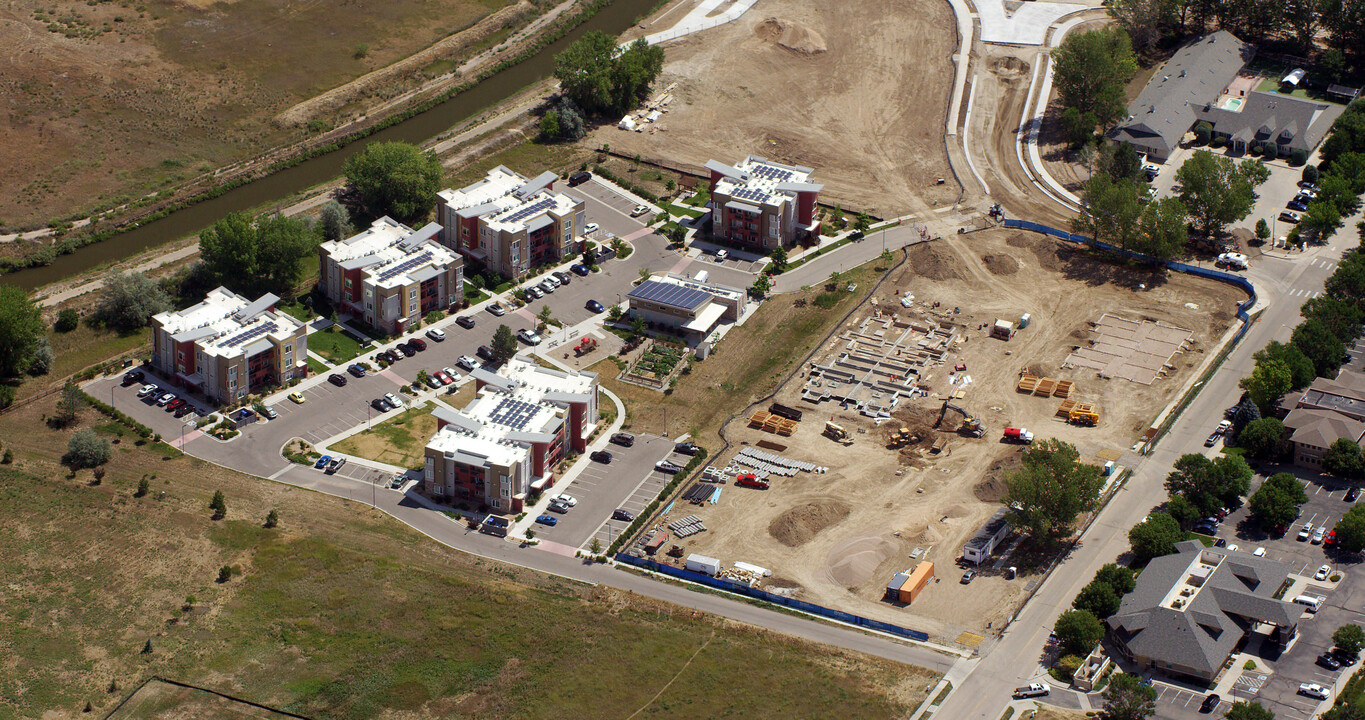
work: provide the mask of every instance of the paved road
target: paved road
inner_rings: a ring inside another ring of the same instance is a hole
[[[1345,233],[1339,233],[1333,245],[1288,260],[1266,257],[1252,266],[1252,277],[1262,297],[1270,300],[1270,304],[1204,389],[1149,456],[1139,463],[1123,489],[1101,512],[1073,553],[1058,567],[985,656],[975,663],[963,663],[950,674],[956,688],[934,715],[963,720],[998,720],[1010,698],[1010,690],[1037,675],[1043,646],[1056,619],[1101,565],[1112,561],[1129,548],[1128,529],[1167,497],[1162,482],[1176,459],[1185,453],[1203,452],[1203,440],[1230,401],[1239,396],[1238,380],[1251,372],[1253,353],[1272,340],[1287,340],[1307,295],[1320,290],[1332,264],[1348,244]]]

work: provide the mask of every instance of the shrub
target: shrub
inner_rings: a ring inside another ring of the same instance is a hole
[[[1311,165],[1305,165],[1302,172],[1302,180],[1309,183],[1316,183],[1319,178],[1319,170],[1317,166]]]
[[[58,332],[63,333],[75,330],[79,324],[79,314],[73,309],[68,308],[62,310],[59,314],[53,328]]]
[[[1196,137],[1196,141],[1201,144],[1206,144],[1209,142],[1212,130],[1211,124],[1206,121],[1201,121],[1194,127],[1194,132]]]
[[[1219,135],[1215,137],[1210,141],[1210,145],[1215,148],[1220,148],[1226,146],[1227,142],[1227,137]]]
[[[1291,157],[1291,163],[1294,165],[1303,165],[1307,162],[1308,154],[1303,148],[1297,148],[1293,150]]]
[[[109,461],[111,454],[111,446],[108,440],[99,436],[92,429],[86,429],[74,433],[68,443],[67,453],[62,457],[62,462],[74,471],[85,468],[92,468],[103,464]]]
[[[226,583],[231,579],[232,571],[230,566],[225,565],[220,568],[217,578],[217,583]]]

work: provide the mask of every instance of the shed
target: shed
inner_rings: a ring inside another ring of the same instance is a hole
[[[1295,68],[1288,73],[1280,82],[1283,85],[1290,85],[1297,88],[1306,75],[1306,71],[1299,68]]]
[[[885,599],[891,602],[899,602],[901,588],[904,586],[909,577],[906,573],[896,573],[886,587],[885,595]]]

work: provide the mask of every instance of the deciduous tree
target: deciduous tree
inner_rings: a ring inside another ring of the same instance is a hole
[[[62,459],[63,464],[74,470],[97,467],[109,461],[111,454],[111,446],[108,440],[100,436],[93,429],[84,429],[73,434],[69,440],[67,450]]]
[[[104,284],[100,291],[95,313],[96,319],[108,327],[124,332],[130,332],[148,325],[154,315],[170,309],[172,301],[159,284],[143,272],[128,273],[113,273],[104,277]]]
[[[517,353],[517,341],[509,326],[502,324],[496,329],[492,342],[492,347],[494,363],[500,365],[508,361]]]
[[[1346,359],[1346,350],[1344,344],[1320,321],[1310,318],[1300,323],[1294,330],[1291,336],[1291,342],[1306,357],[1311,361],[1318,376],[1331,377]]]
[[[1338,438],[1327,450],[1322,457],[1321,463],[1324,470],[1338,477],[1352,480],[1361,478],[1365,465],[1362,464],[1362,455],[1360,446],[1354,441],[1348,438]]]
[[[1187,454],[1175,461],[1174,468],[1165,481],[1165,486],[1170,494],[1183,496],[1197,507],[1206,515],[1210,515],[1225,506],[1232,505],[1248,491],[1253,471],[1240,456],[1221,456],[1213,461],[1201,454]]]
[[[1216,156],[1208,150],[1198,150],[1177,170],[1176,179],[1183,186],[1180,196],[1192,220],[1205,235],[1214,235],[1228,224],[1242,219],[1249,215],[1255,204],[1254,183],[1247,173],[1239,171],[1236,163],[1227,156]]]
[[[348,159],[343,169],[350,190],[354,193],[364,220],[388,216],[406,224],[412,225],[426,218],[436,201],[436,194],[440,189],[443,173],[441,163],[433,153],[423,151],[415,145],[403,142],[373,142]]]
[[[1291,389],[1293,381],[1292,373],[1284,364],[1276,360],[1267,360],[1255,364],[1251,375],[1241,380],[1238,385],[1247,392],[1250,400],[1255,403],[1262,416],[1268,415],[1280,398]]]
[[[1350,656],[1357,656],[1365,645],[1365,631],[1357,624],[1345,624],[1335,630],[1332,636],[1335,646]]]
[[[555,57],[554,76],[560,81],[562,93],[589,114],[610,113],[618,115],[627,112],[647,96],[650,85],[662,70],[664,53],[661,48],[653,47],[641,39],[619,50],[615,39],[599,31],[589,31]]]
[[[1333,529],[1339,550],[1349,553],[1356,553],[1365,548],[1365,505],[1356,504],[1351,507],[1336,524]]]
[[[41,312],[25,291],[15,285],[0,285],[0,375],[13,376],[28,368],[40,338],[44,337],[45,325]]]
[[[1155,714],[1157,693],[1151,686],[1144,684],[1138,676],[1125,673],[1115,673],[1103,691],[1104,707],[1099,716],[1105,720],[1145,720]]]
[[[1244,449],[1248,455],[1257,459],[1270,460],[1275,458],[1279,455],[1284,434],[1284,427],[1282,422],[1276,418],[1271,417],[1258,419],[1247,424],[1237,437],[1237,444]]]
[[[1235,701],[1225,715],[1225,720],[1275,720],[1275,714],[1258,703],[1250,701]]]
[[[1073,601],[1073,608],[1080,610],[1086,610],[1102,621],[1118,611],[1121,599],[1112,587],[1105,583],[1094,580],[1083,588]]]
[[[1300,389],[1309,385],[1316,376],[1312,362],[1295,345],[1282,343],[1278,341],[1273,341],[1255,353],[1254,357],[1257,363],[1273,360],[1279,361],[1291,371],[1292,389]]]
[[[300,219],[277,216],[253,220],[244,213],[231,213],[200,235],[200,252],[209,274],[220,284],[236,292],[253,297],[266,292],[282,295],[290,294],[302,271],[302,260],[313,253],[319,237]]]
[[[1141,561],[1173,553],[1175,544],[1188,538],[1189,534],[1183,530],[1174,518],[1163,512],[1154,512],[1147,519],[1131,528],[1129,532],[1130,544],[1135,556]]]
[[[1059,642],[1068,653],[1085,657],[1104,636],[1103,624],[1090,612],[1083,610],[1069,610],[1060,615],[1054,626],[1054,630]]]
[[[1023,528],[1039,542],[1050,543],[1069,534],[1077,515],[1093,508],[1103,483],[1102,468],[1079,461],[1079,453],[1073,445],[1054,439],[1033,444],[1024,454],[1021,468],[1005,478],[1008,488],[1004,503],[1017,509],[1010,521]]]
[[[1069,33],[1052,55],[1054,66],[1054,83],[1063,106],[1093,115],[1097,124],[1106,128],[1125,112],[1125,85],[1137,71],[1137,63],[1128,34],[1122,28],[1110,26],[1090,31]]]
[[[1248,504],[1251,515],[1265,530],[1288,525],[1297,517],[1297,508],[1307,501],[1307,496],[1300,482],[1291,473],[1277,473],[1266,480],[1257,491],[1250,496]]]

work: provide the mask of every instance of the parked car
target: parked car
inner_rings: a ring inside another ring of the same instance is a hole
[[[443,384],[439,378],[434,374],[428,374],[425,383],[430,389],[439,389]]]
[[[383,396],[372,400],[370,404],[373,408],[381,413],[391,409],[387,401]]]
[[[536,518],[536,523],[548,526],[554,526],[558,524],[558,519],[552,515],[546,514],[542,514]]]
[[[391,408],[399,408],[403,406],[402,401],[392,393],[385,393],[383,398]]]
[[[331,462],[332,458],[328,455],[323,455],[316,461],[314,465],[315,469],[320,469],[324,468]]]
[[[540,344],[542,341],[541,337],[536,333],[532,331],[524,329],[517,330],[517,337],[523,342],[529,345],[535,346]]]
[[[152,397],[156,397],[156,393],[159,391],[159,387],[155,384],[147,384],[140,388],[137,393],[137,397],[142,398],[150,396]]]
[[[175,409],[173,416],[177,418],[181,418],[190,413],[195,411],[194,407],[188,403],[186,403]]]
[[[390,480],[388,485],[389,489],[400,489],[406,481],[406,476],[403,474],[399,474]]]
[[[722,248],[715,251],[714,256],[717,262],[723,262],[728,256],[728,251]]]
[[[304,404],[306,400],[302,393],[295,391],[288,395],[288,399],[297,404]]]
[[[1287,203],[1286,207],[1292,210],[1301,212],[1307,210],[1307,203],[1296,197]]]
[[[1221,698],[1219,694],[1214,693],[1207,696],[1201,704],[1199,711],[1205,714],[1212,713],[1218,706],[1221,702]]]
[[[476,351],[476,355],[483,360],[491,362],[495,356],[490,346],[486,345],[480,345]]]
[[[569,186],[575,186],[586,182],[592,178],[592,173],[585,171],[579,171],[569,176]]]
[[[139,369],[133,369],[123,375],[121,383],[124,386],[129,386],[144,381],[145,375],[143,371]]]
[[[333,373],[328,376],[329,382],[339,387],[343,387],[347,384],[347,380],[345,376],[337,373]]]
[[[602,304],[595,300],[589,300],[586,304],[587,309],[595,313],[600,313],[605,312],[605,308]]]
[[[629,433],[620,432],[613,434],[610,438],[609,442],[625,447],[632,447],[635,441],[635,437]]]
[[[1328,532],[1323,542],[1324,546],[1332,546],[1336,544],[1336,541],[1335,530]]]
[[[1047,696],[1050,691],[1048,687],[1045,683],[1032,683],[1016,688],[1013,692],[1013,697],[1017,699]]]
[[[1304,523],[1297,535],[1297,539],[1300,541],[1307,541],[1311,537],[1314,528],[1311,522],[1307,523]]]
[[[456,366],[467,371],[471,371],[479,366],[479,362],[476,358],[466,355],[461,355],[455,362]]]
[[[1311,540],[1311,544],[1321,544],[1324,540],[1326,531],[1325,527],[1318,527],[1314,529]]]
[[[1298,693],[1321,700],[1327,700],[1330,694],[1328,689],[1316,683],[1301,683],[1298,688]]]
[[[590,458],[592,461],[604,464],[611,464],[613,457],[612,453],[605,450],[599,450],[591,453]]]
[[[1338,647],[1332,650],[1333,655],[1343,667],[1350,667],[1355,665],[1358,661],[1358,656]]]
[[[540,299],[544,297],[545,292],[535,285],[531,285],[524,288],[526,295],[534,299]]]
[[[612,517],[613,520],[629,521],[633,521],[636,517],[634,513],[624,509],[618,508],[613,512]]]
[[[691,456],[696,455],[701,447],[692,442],[675,443],[674,451],[680,454]]]
[[[1204,445],[1206,447],[1212,447],[1216,445],[1222,434],[1215,432],[1206,438]]]
[[[571,283],[572,276],[568,273],[563,271],[553,271],[553,276],[559,281],[561,285],[567,285]]]
[[[351,364],[346,370],[353,376],[357,378],[365,377],[366,371],[362,365],[358,364]]]
[[[278,412],[273,405],[265,405],[263,414],[269,419],[274,419],[278,418]]]
[[[1286,210],[1281,212],[1279,216],[1279,220],[1291,223],[1296,223],[1300,222],[1300,217],[1297,213]]]
[[[157,406],[163,407],[167,405],[172,401],[176,399],[176,396],[172,393],[165,393],[158,398],[156,402]]]
[[[655,463],[655,470],[667,474],[674,475],[682,471],[683,467],[674,463],[666,461],[660,461]]]
[[[553,293],[559,286],[558,282],[551,278],[547,278],[536,286],[548,294]]]
[[[1313,578],[1318,581],[1326,581],[1331,573],[1331,566],[1324,564],[1318,568]]]
[[[413,338],[408,341],[409,346],[420,352],[426,350],[427,346],[425,341],[419,338]]]
[[[1227,546],[1227,541],[1222,538],[1217,538],[1214,543],[1214,547],[1222,548]]]
[[[185,400],[178,398],[165,405],[165,410],[168,412],[173,412],[188,404]]]
[[[383,351],[380,355],[385,361],[391,364],[398,362],[403,357],[406,355],[410,355],[412,353],[402,353],[393,349]]]
[[[1264,557],[1266,554],[1266,550],[1263,546],[1259,546],[1255,548],[1252,554],[1257,557]]]
[[[451,384],[454,380],[454,377],[443,370],[439,370],[433,373],[433,375],[443,386]]]
[[[476,323],[474,318],[470,316],[459,316],[455,321],[456,324],[465,329],[471,329],[475,327]]]
[[[962,584],[970,584],[974,580],[977,575],[977,570],[968,569],[962,576],[960,582]]]
[[[1344,497],[1344,501],[1349,502],[1354,502],[1359,497],[1360,491],[1358,487],[1349,488]]]
[[[416,354],[416,349],[412,347],[407,343],[401,343],[396,346],[403,356],[410,357]]]
[[[548,503],[548,510],[561,514],[567,513],[571,506],[566,503],[560,502],[557,497]]]
[[[586,276],[591,272],[587,266],[580,264],[575,264],[570,267],[572,272],[581,276]]]
[[[436,342],[443,342],[446,337],[445,332],[437,328],[431,328],[426,331],[426,336]]]
[[[638,205],[633,208],[631,215],[633,217],[637,217],[645,214],[651,211],[647,206],[643,205]]]
[[[562,494],[551,499],[555,501],[561,501],[571,507],[575,507],[578,503],[577,499],[571,495],[566,494]]]
[[[498,303],[494,302],[487,306],[487,311],[497,317],[505,316],[506,312],[506,309]]]
[[[347,459],[343,457],[331,460],[326,469],[326,474],[333,474],[347,463]]]

